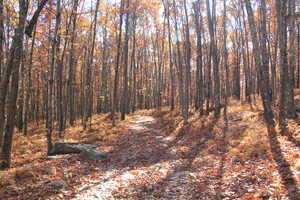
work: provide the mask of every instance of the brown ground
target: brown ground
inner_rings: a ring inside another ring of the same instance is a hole
[[[27,137],[17,134],[14,139],[13,168],[7,171],[0,172],[0,199],[69,199],[80,200],[101,199],[105,200],[114,199],[172,199],[176,200],[199,199],[298,199],[300,179],[300,118],[289,121],[289,128],[293,135],[293,139],[281,136],[269,137],[262,119],[262,111],[256,106],[243,105],[233,101],[229,109],[228,118],[228,124],[222,119],[217,120],[211,115],[200,118],[197,114],[191,113],[189,125],[184,127],[178,112],[170,112],[166,109],[146,111],[140,111],[130,115],[125,121],[119,122],[116,128],[111,127],[108,115],[102,115],[94,116],[91,130],[83,132],[80,126],[67,129],[63,141],[92,143],[97,145],[99,149],[108,153],[109,160],[101,162],[87,160],[77,155],[63,155],[49,158],[45,156],[46,144],[44,130],[40,128],[31,130],[31,135]],[[60,179],[66,181],[68,186],[59,190],[49,187],[47,183]]]

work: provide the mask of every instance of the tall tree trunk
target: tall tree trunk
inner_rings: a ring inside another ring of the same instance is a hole
[[[132,112],[135,112],[136,106],[136,75],[137,77],[136,70],[136,49],[137,43],[136,36],[137,18],[136,14],[134,11],[133,20],[133,39],[132,43],[133,43],[131,58],[131,69],[132,73],[131,84],[131,97],[132,99],[131,104]]]
[[[57,0],[57,5],[56,20],[57,26],[56,39],[56,57],[57,55],[56,62],[56,80],[57,78],[56,87],[56,93],[57,95],[56,100],[56,104],[58,127],[58,134],[60,138],[62,137],[62,133],[64,125],[63,114],[64,114],[63,109],[62,88],[63,64],[63,57],[64,56],[60,57],[60,32],[59,32],[61,21],[61,0]]]
[[[98,113],[105,112],[109,111],[108,110],[108,77],[108,69],[108,63],[107,56],[108,58],[107,51],[108,46],[107,43],[107,29],[105,25],[103,28],[103,34],[102,61],[101,81],[101,86],[100,93],[98,99],[99,103],[98,108]],[[106,21],[105,24],[107,23]]]
[[[171,77],[171,81],[170,90],[171,90],[170,95],[170,103],[171,111],[175,109],[175,100],[174,102],[175,94],[175,76],[173,68],[173,61],[172,56],[173,58],[172,49],[172,40],[171,33],[170,16],[170,7],[169,0],[166,1],[168,2],[164,3],[167,20],[168,32],[168,39],[169,57],[169,72]]]
[[[296,45],[298,46],[297,49],[297,58],[298,56],[297,63],[297,88],[300,88],[300,45]],[[297,25],[297,31],[298,29],[297,33],[298,37],[297,38],[297,44],[300,44],[300,24]]]
[[[190,95],[190,91],[191,73],[190,74],[191,66],[191,48],[190,35],[189,24],[188,13],[186,4],[186,0],[184,0],[184,8],[186,25],[185,30],[186,28],[185,43],[185,55],[186,61],[185,80],[185,104],[184,102],[185,110],[185,116],[184,118],[188,119],[189,117],[189,111]]]
[[[227,107],[228,103],[229,87],[229,75],[228,62],[228,58],[227,41],[227,32],[226,28],[227,14],[226,4],[226,0],[223,0],[223,10],[224,8],[223,15],[223,48],[224,60],[225,78],[225,97],[224,114],[224,118],[226,122],[227,120]]]
[[[85,101],[84,108],[85,106],[83,124],[83,128],[86,129],[86,124],[89,118],[90,120],[90,129],[91,127],[91,122],[93,103],[92,98],[93,100],[92,89],[93,84],[92,75],[93,61],[94,59],[95,43],[97,27],[98,22],[97,21],[98,12],[100,0],[97,0],[95,10],[93,24],[93,31],[91,48],[89,56],[88,61],[86,72],[86,79],[85,84],[86,82],[85,89],[86,93],[85,97]]]
[[[121,48],[122,33],[123,15],[123,0],[121,0],[120,14],[119,31],[117,50],[116,60],[115,71],[114,84],[113,97],[113,101],[111,114],[112,120],[112,125],[114,126],[116,125],[115,120],[115,113],[118,106],[118,101],[117,97],[119,84],[119,67]]]
[[[4,44],[5,40],[4,27],[4,6],[3,2],[5,1],[1,0],[0,3],[0,82],[1,80],[4,64]],[[1,143],[0,145],[1,147]]]
[[[75,77],[76,65],[74,56],[75,52],[75,48],[74,44],[76,39],[76,32],[77,16],[78,0],[74,0],[73,4],[74,3],[71,16],[71,30],[72,28],[71,35],[71,46],[69,52],[69,66],[68,89],[68,95],[69,103],[68,101],[69,107],[69,119],[70,125],[74,126],[75,117],[74,108],[75,110],[75,105],[74,100],[75,96]]]
[[[24,123],[23,128],[23,134],[26,135],[27,135],[28,122],[29,112],[29,103],[30,95],[32,95],[32,78],[31,74],[32,70],[33,58],[34,49],[36,34],[36,26],[35,28],[31,44],[31,48],[29,58],[29,63],[27,67],[27,74],[26,90],[24,102],[24,112],[23,119]]]
[[[176,40],[177,58],[177,67],[179,83],[179,91],[180,101],[183,117],[184,115],[184,123],[187,123],[188,121],[188,116],[185,114],[186,110],[186,106],[183,104],[185,103],[184,98],[185,94],[184,87],[184,78],[182,60],[180,47],[179,36],[179,32],[177,18],[177,12],[176,10],[174,14],[175,28]],[[175,0],[173,0],[173,5],[174,9],[177,9],[176,6]]]
[[[125,28],[125,32],[124,51],[124,68],[123,87],[124,87],[123,91],[121,103],[121,120],[125,120],[126,110],[126,109],[128,102],[128,63],[128,55],[129,37],[129,20],[130,16],[129,11],[129,0],[127,0],[125,10],[126,8],[126,17]]]
[[[277,25],[279,36],[280,61],[280,100],[279,123],[281,130],[282,134],[286,133],[286,118],[289,116],[296,116],[295,111],[293,103],[293,98],[291,90],[292,90],[290,78],[289,73],[288,59],[287,50],[287,23],[286,19],[287,9],[287,2],[278,0],[276,0],[277,20]]]
[[[291,16],[286,19],[286,20],[288,24],[289,41],[289,45],[288,52],[289,52],[288,63],[289,69],[288,67],[289,73],[289,95],[287,98],[288,103],[287,106],[287,115],[286,117],[290,119],[294,119],[298,116],[297,115],[295,108],[294,98],[295,78],[296,58],[296,52],[295,48],[296,34],[295,27],[296,29],[295,22],[295,0],[289,0],[288,3],[288,16]]]
[[[238,30],[235,30],[235,43],[233,45],[234,48],[233,49],[235,53],[234,58],[235,65],[234,72],[234,76],[233,95],[236,99],[240,100],[241,91],[240,80],[240,45],[240,35],[238,34]]]
[[[259,87],[262,99],[263,106],[264,110],[264,118],[266,122],[269,127],[274,128],[273,112],[271,106],[271,96],[269,92],[270,90],[268,75],[268,65],[266,61],[267,58],[264,58],[264,61],[262,61],[263,49],[264,47],[261,48],[258,41],[258,38],[256,30],[256,25],[254,20],[254,16],[250,0],[244,0],[246,8],[248,15],[248,19],[253,45],[253,49],[254,57],[256,65],[256,69],[259,73],[260,77],[259,81],[260,83],[260,87]],[[265,1],[261,0],[261,4],[263,11],[265,8]],[[265,19],[265,12],[263,12],[263,19]],[[264,31],[264,28],[262,28],[262,31]],[[265,35],[265,33],[262,34]]]
[[[197,37],[197,50],[196,67],[197,65],[196,74],[196,101],[195,106],[196,104],[196,109],[199,109],[200,113],[200,115],[203,115],[204,113],[203,106],[204,102],[204,98],[203,71],[202,44],[202,25],[203,27],[202,16],[200,11],[200,7],[201,5],[199,0],[193,4],[194,8],[195,18],[196,29]]]
[[[52,148],[52,134],[55,117],[55,106],[55,99],[54,76],[55,76],[54,72],[56,68],[58,63],[59,63],[58,58],[59,41],[58,33],[60,25],[60,1],[58,1],[56,8],[56,14],[55,29],[53,34],[51,50],[50,63],[50,68],[48,74],[48,103],[48,108],[47,106],[48,113],[46,125],[47,129],[46,133],[47,141],[47,154],[49,155]]]
[[[25,86],[24,84],[25,76],[20,78],[19,89],[17,101],[17,105],[16,122],[16,126],[18,129],[18,131],[21,131],[23,128],[23,120],[24,96],[25,89],[24,86]],[[25,49],[29,48],[28,47],[28,42],[26,42],[24,50],[21,61],[20,72],[22,74],[24,74],[25,67],[24,66],[26,62],[26,53],[27,53]]]
[[[206,0],[206,4],[208,20],[209,32],[210,36],[211,54],[213,62],[213,66],[214,84],[214,95],[215,113],[215,117],[219,117],[220,115],[221,104],[220,103],[220,88],[219,69],[219,60],[218,55],[217,44],[215,36],[215,21],[216,23],[215,14],[215,0],[213,0],[212,10],[212,14],[211,11],[210,4],[210,0]]]
[[[11,163],[11,157],[12,141],[14,130],[15,123],[16,105],[17,98],[18,94],[19,78],[19,68],[21,63],[23,52],[23,44],[25,25],[28,9],[28,1],[24,0],[19,0],[19,22],[17,26],[10,51],[10,55],[8,59],[7,66],[5,70],[4,76],[6,77],[2,82],[1,86],[2,86],[0,93],[1,99],[1,105],[3,102],[3,108],[0,112],[1,116],[3,116],[2,120],[4,120],[4,106],[7,89],[2,88],[4,83],[8,87],[8,84],[11,73],[12,75],[11,89],[8,100],[7,116],[7,120],[5,128],[4,142],[3,144],[2,151],[0,154],[0,159],[2,160],[0,168],[1,169],[9,168]],[[2,138],[2,130],[0,130],[0,138]]]

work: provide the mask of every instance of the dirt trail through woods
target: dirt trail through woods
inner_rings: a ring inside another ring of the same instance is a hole
[[[99,200],[121,199],[116,197],[116,194],[122,189],[131,189],[132,184],[146,181],[145,178],[152,178],[156,175],[157,178],[162,175],[155,169],[159,169],[159,166],[147,166],[143,167],[143,161],[149,160],[151,156],[156,156],[146,151],[152,150],[156,151],[156,147],[155,144],[159,146],[158,141],[152,141],[150,140],[161,139],[163,142],[164,135],[159,129],[155,129],[156,125],[156,119],[151,116],[137,115],[129,121],[128,126],[130,134],[126,136],[122,139],[118,145],[118,149],[115,149],[110,155],[110,159],[105,168],[99,167],[99,179],[95,178],[90,184],[78,189],[78,194],[74,200],[96,199]]]
[[[278,170],[274,169],[276,164],[262,157],[258,157],[244,161],[240,159],[238,155],[230,155],[229,150],[229,142],[234,138],[241,137],[246,130],[256,131],[256,126],[251,127],[240,118],[236,119],[236,116],[229,120],[229,127],[223,120],[194,118],[192,123],[186,127],[182,127],[167,135],[163,130],[157,129],[158,120],[162,119],[150,116],[136,115],[128,123],[129,133],[119,139],[110,155],[110,159],[104,165],[100,164],[96,175],[85,185],[77,189],[77,196],[72,200],[92,200],[135,199],[133,200],[152,199],[176,200],[213,199],[267,199],[279,195],[281,199],[298,199],[294,198],[288,198],[289,195],[284,188],[278,195],[277,182],[279,178]],[[293,147],[292,151],[297,150]]]
[[[5,191],[8,200],[12,199],[79,200],[119,200],[123,199],[138,200],[211,200],[220,199],[224,200],[243,199],[279,199],[283,200],[294,199],[299,199],[296,193],[300,184],[300,174],[299,167],[300,149],[298,144],[283,137],[277,136],[278,140],[272,140],[272,148],[270,149],[266,129],[260,114],[256,111],[248,110],[249,111],[229,112],[227,124],[223,119],[216,119],[211,115],[200,118],[196,113],[190,117],[188,125],[183,126],[181,118],[173,113],[163,112],[131,115],[116,128],[107,133],[106,129],[96,128],[86,133],[83,139],[87,139],[101,150],[108,153],[108,160],[99,162],[85,159],[77,155],[67,155],[57,158],[37,159],[33,161],[33,166],[16,177],[15,182],[10,184]],[[62,179],[67,186],[57,190],[50,187],[48,183],[57,179]],[[102,127],[98,123],[103,123],[102,119],[94,121],[96,127]],[[114,138],[110,140],[103,140],[103,135]]]
[[[99,179],[95,178],[90,184],[78,189],[78,194],[74,200],[96,199],[100,200],[125,199],[193,199],[198,199],[199,194],[206,199],[211,199],[212,195],[214,196],[217,194],[206,194],[202,193],[207,189],[206,180],[197,178],[194,172],[199,166],[192,166],[195,159],[201,149],[207,147],[201,144],[208,139],[211,134],[205,132],[205,136],[200,134],[195,138],[189,138],[185,141],[181,141],[185,136],[185,130],[181,131],[178,135],[174,136],[165,135],[164,131],[157,129],[157,120],[151,116],[138,115],[129,121],[128,127],[131,132],[120,140],[113,152],[110,153],[110,159],[105,168],[99,167]],[[187,152],[178,152],[190,145],[190,139],[196,139]],[[213,163],[204,165],[202,167],[207,169],[211,168]],[[211,127],[206,127],[204,131],[211,131]]]

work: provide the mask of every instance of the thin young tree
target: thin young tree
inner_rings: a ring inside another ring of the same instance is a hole
[[[112,125],[114,126],[116,125],[115,118],[115,113],[118,106],[118,99],[117,99],[119,83],[119,68],[121,49],[122,32],[123,18],[123,13],[124,15],[123,8],[123,0],[121,0],[120,12],[119,31],[118,29],[119,33],[117,40],[117,51],[115,68],[114,83],[113,96],[112,111],[111,109]]]

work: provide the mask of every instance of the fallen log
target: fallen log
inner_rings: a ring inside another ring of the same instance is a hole
[[[55,143],[52,149],[49,154],[50,155],[72,154],[80,154],[82,157],[94,160],[105,160],[108,158],[107,157],[106,153],[102,152],[97,149],[95,145],[79,143],[63,143],[57,142],[59,143]]]

